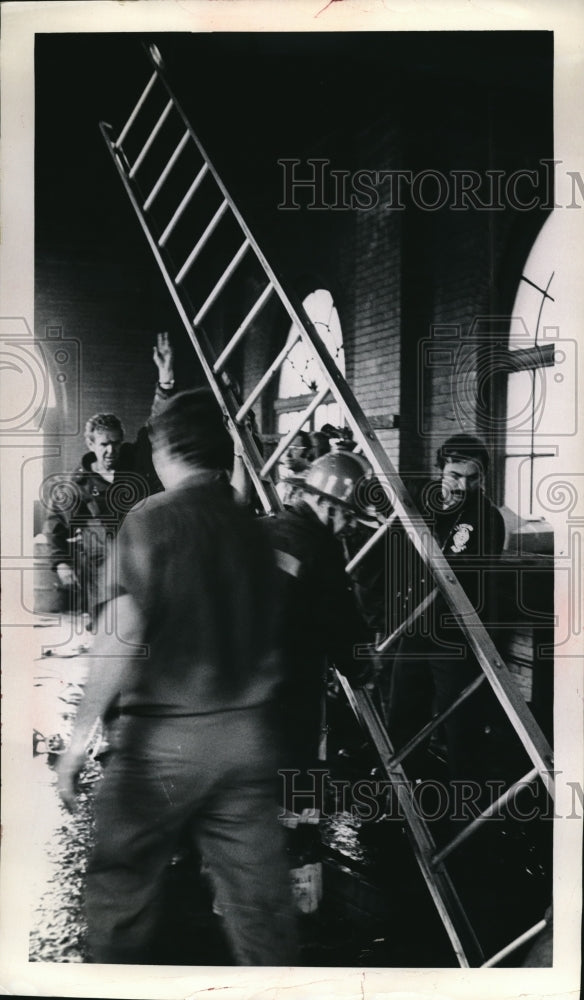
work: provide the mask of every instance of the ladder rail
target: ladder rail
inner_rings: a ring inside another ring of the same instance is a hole
[[[337,676],[356,715],[361,718],[371,735],[383,768],[395,791],[398,803],[402,809],[412,836],[411,844],[422,875],[443,923],[460,966],[465,967],[484,963],[483,951],[449,875],[443,865],[432,865],[432,859],[436,853],[435,843],[413,800],[410,789],[411,785],[400,765],[390,767],[389,763],[394,756],[394,749],[367,689],[353,689],[343,674],[337,671]]]
[[[369,461],[392,505],[392,513],[349,564],[354,569],[397,517],[424,564],[432,571],[435,587],[426,602],[440,592],[482,670],[475,686],[487,679],[533,764],[527,777],[540,779],[553,798],[553,757],[549,746],[472,604],[386,453],[298,297],[287,292],[281,280],[265,256],[204,149],[168,83],[160,55],[154,45],[145,48],[155,72],[116,142],[111,139],[111,126],[101,122],[102,135],[205,374],[242,454],[248,475],[267,514],[282,507],[270,472],[297,432],[320,403],[330,395],[340,407],[362,453]],[[481,947],[443,863],[454,848],[450,846],[438,853],[426,825],[416,811],[401,761],[414,746],[414,740],[396,754],[368,691],[353,688],[343,676],[338,675],[352,709],[366,727],[396,793],[411,832],[415,857],[461,966],[484,963]],[[268,284],[217,358],[199,321],[218,296],[238,264],[242,247],[196,315],[181,282],[213,230],[228,209],[268,279]],[[319,363],[324,386],[266,462],[260,453],[248,419],[249,411],[300,338]],[[293,326],[290,339],[244,401],[239,400],[224,365],[272,293],[276,292]],[[222,205],[176,276],[172,277],[163,254],[164,246],[208,172],[222,196]],[[204,163],[158,239],[144,216],[167,179],[190,137]],[[144,203],[135,194],[132,181],[173,107],[183,121],[186,132]],[[157,79],[171,99],[132,168],[121,146]],[[383,641],[378,651],[388,648],[406,628],[409,620]],[[471,684],[447,711],[454,710],[471,692]],[[422,742],[426,727],[413,739]]]
[[[100,129],[106,145],[153,253],[186,331],[192,343],[200,363],[228,424],[231,433],[245,456],[245,463],[253,484],[267,513],[280,508],[281,504],[274,486],[271,480],[264,482],[255,470],[262,463],[250,427],[235,420],[234,416],[237,406],[228,407],[226,401],[213,372],[212,364],[208,359],[209,348],[203,349],[194,329],[183,301],[166,265],[156,240],[150,230],[126,173],[121,156],[109,134],[110,126],[104,122],[100,122]],[[203,332],[200,327],[197,332],[202,339]],[[255,459],[255,463],[249,459],[250,453]]]
[[[335,399],[344,411],[346,419],[375,473],[386,478],[391,487],[390,500],[417,551],[431,571],[470,647],[533,763],[537,768],[549,795],[554,797],[553,757],[549,743],[527,707],[520,692],[464,590],[422,517],[368,422],[364,412],[350,389],[297,296],[291,296],[285,290],[278,276],[263,253],[198,138],[167,80],[166,75],[157,57],[149,46],[148,54],[175,106],[224,198],[278,295],[292,322],[301,332],[302,338],[317,357],[324,377]]]

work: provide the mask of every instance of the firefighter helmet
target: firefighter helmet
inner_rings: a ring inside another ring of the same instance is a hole
[[[334,450],[312,462],[303,481],[298,481],[299,486],[351,509],[359,518],[376,519],[387,517],[393,508],[389,493],[380,480],[374,473],[371,465],[364,455],[343,450]]]
[[[363,465],[351,452],[342,451],[329,453],[313,461],[304,479],[303,488],[328,498],[333,501],[353,509],[357,506],[355,494],[356,485],[367,475]]]

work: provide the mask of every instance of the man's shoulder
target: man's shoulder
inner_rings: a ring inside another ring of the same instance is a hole
[[[315,538],[321,537],[325,530],[317,519],[301,507],[291,508],[287,507],[280,511],[258,519],[264,530],[273,535],[284,534],[292,537],[296,536],[300,538],[309,536]]]
[[[505,524],[501,512],[492,499],[485,493],[485,492],[480,491],[471,509],[474,513],[475,518],[480,519],[482,526]]]
[[[143,518],[172,517],[177,511],[185,509],[195,520],[199,511],[204,510],[208,513],[221,508],[226,504],[237,513],[239,509],[228,487],[222,484],[206,483],[202,484],[192,483],[186,483],[179,487],[163,490],[143,497],[132,507],[130,514],[135,518],[139,516]]]
[[[120,447],[119,460],[119,467],[122,469],[128,468],[129,469],[133,468],[136,460],[136,442],[123,441]]]
[[[133,522],[139,519],[143,520],[163,515],[166,510],[173,508],[172,496],[172,492],[163,491],[155,494],[140,497],[127,513],[126,520],[130,519]]]
[[[284,547],[292,554],[306,563],[330,565],[332,561],[338,561],[341,557],[339,546],[335,539],[325,526],[309,511],[298,509],[286,509],[273,515],[259,519],[260,524],[269,536],[274,547]]]
[[[499,508],[495,503],[485,492],[481,492],[481,501],[485,506],[486,509],[495,517],[503,519],[501,512]]]
[[[151,546],[154,541],[161,542],[166,534],[165,525],[169,519],[172,520],[172,514],[166,515],[166,504],[162,502],[167,494],[162,493],[140,499],[125,513],[118,537],[121,545],[133,547],[137,544]]]
[[[497,536],[497,548],[503,549],[506,533],[506,529],[505,520],[501,511],[497,505],[487,496],[485,496],[487,516],[489,523],[489,527],[490,533]]]

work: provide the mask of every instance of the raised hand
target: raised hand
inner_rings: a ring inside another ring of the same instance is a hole
[[[153,359],[158,369],[158,380],[161,385],[169,385],[174,383],[174,352],[170,340],[168,332],[162,332],[157,334],[157,341],[156,345],[153,349]]]

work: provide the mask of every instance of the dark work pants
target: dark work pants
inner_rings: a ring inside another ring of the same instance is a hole
[[[400,641],[393,666],[388,713],[388,733],[396,749],[400,748],[437,714],[449,707],[462,691],[478,676],[480,671],[469,650],[460,641],[461,651],[457,657],[454,647],[450,652],[432,637],[412,636]],[[452,780],[483,781],[485,769],[485,729],[487,725],[487,702],[484,685],[446,719],[443,725],[447,746],[449,775]],[[427,741],[405,758],[403,765],[409,778],[424,777]]]
[[[467,792],[477,791],[474,799],[476,810],[484,808],[506,787],[526,773],[530,766],[527,756],[487,679],[443,722],[448,760],[448,775],[451,787],[451,800],[458,802],[465,793],[462,786],[455,787],[454,783],[465,783]],[[436,715],[443,712],[481,672],[461,633],[455,628],[449,630],[451,649],[441,644],[435,637],[417,635],[401,639],[393,666],[388,713],[388,733],[395,748],[399,749]],[[404,759],[403,764],[407,776],[410,780],[427,777],[427,741]]]
[[[117,745],[106,768],[104,780],[96,798],[96,841],[87,876],[86,911],[92,960],[107,963],[148,963],[158,924],[161,892],[167,866],[180,839],[187,833],[203,857],[213,883],[217,908],[221,912],[237,965],[294,965],[295,929],[283,832],[277,818],[279,811],[277,769],[280,757],[266,707],[178,718],[121,717]]]

